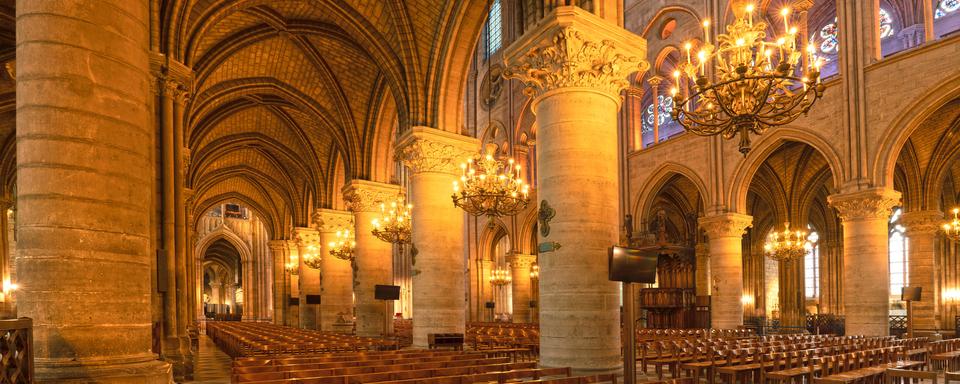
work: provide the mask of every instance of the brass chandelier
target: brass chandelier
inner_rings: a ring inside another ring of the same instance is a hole
[[[807,233],[801,230],[791,231],[789,222],[783,224],[785,225],[783,231],[779,232],[774,231],[769,234],[764,244],[764,253],[769,257],[775,260],[782,261],[789,261],[804,257],[810,248],[810,244],[807,238]]]
[[[306,252],[302,255],[302,259],[304,264],[313,269],[320,269],[322,264],[322,257],[319,251],[319,247],[315,245],[308,245],[306,248]]]
[[[329,254],[337,259],[350,261],[354,258],[353,253],[356,243],[350,234],[350,230],[346,229],[338,230],[336,234],[337,240],[332,241],[328,244],[330,248]]]
[[[531,267],[531,271],[529,273],[529,277],[534,280],[538,280],[540,275],[540,269],[538,264],[534,263]]]
[[[462,174],[459,181],[454,181],[452,198],[455,206],[459,207],[471,215],[493,217],[514,215],[525,208],[529,201],[529,185],[525,183],[521,177],[521,168],[513,159],[509,159],[506,165],[489,154],[483,156],[477,155],[461,164]]]
[[[496,286],[501,286],[509,284],[512,282],[512,277],[509,271],[501,269],[497,269],[492,271],[491,270],[490,283]]]
[[[750,134],[761,134],[769,128],[790,123],[809,110],[816,100],[823,96],[824,87],[820,81],[820,60],[814,56],[814,44],[808,44],[805,52],[797,46],[800,36],[796,27],[789,26],[790,8],[785,8],[780,13],[783,18],[784,34],[772,41],[766,41],[767,23],[753,20],[754,4],[749,4],[735,10],[736,20],[725,28],[727,33],[717,35],[716,46],[710,43],[709,21],[704,21],[705,40],[696,55],[696,62],[691,57],[692,43],[685,44],[686,59],[673,74],[675,84],[671,90],[674,105],[670,115],[689,132],[703,136],[722,135],[726,140],[740,135],[739,151],[745,155],[750,149]]]
[[[405,196],[401,193],[388,205],[381,202],[380,209],[380,217],[372,220],[373,230],[370,232],[377,238],[385,242],[401,245],[410,243],[411,239],[411,228],[412,222],[411,215],[412,205],[406,203]]]
[[[297,276],[299,271],[298,264],[297,262],[293,261],[289,261],[289,262],[285,264],[284,268],[289,274],[293,276]]]
[[[960,214],[960,208],[954,208],[952,211],[953,215],[953,219],[946,222],[942,225],[945,235],[949,238],[955,241],[960,241],[960,218],[958,218],[958,214]]]

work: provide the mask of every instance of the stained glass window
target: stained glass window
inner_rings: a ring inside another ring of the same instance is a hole
[[[837,19],[835,18],[833,22],[827,24],[822,27],[819,32],[819,39],[811,39],[820,41],[820,52],[827,54],[833,54],[837,53],[839,45]],[[879,12],[880,30],[880,37],[883,39],[892,36],[895,32],[892,25],[893,20],[889,12],[881,7]],[[960,2],[960,0],[946,0],[949,1]]]
[[[816,231],[811,231],[808,240],[811,245],[804,258],[804,276],[805,282],[804,287],[805,293],[805,297],[809,299],[815,299],[819,297],[819,278],[820,274],[819,257],[819,243],[818,245],[819,236]]]
[[[890,287],[890,295],[899,297],[901,292],[902,287],[907,286],[909,282],[908,271],[908,261],[909,243],[904,233],[905,229],[900,223],[900,218],[903,211],[898,208],[894,212],[890,220],[889,247]]]
[[[487,57],[498,51],[501,47],[502,43],[502,29],[501,6],[501,0],[495,0],[491,5],[489,12],[487,26],[489,34],[489,40],[487,46]]]
[[[659,127],[672,120],[670,115],[673,109],[673,101],[672,97],[662,95],[658,95],[658,101],[659,109],[657,118]],[[642,130],[644,132],[650,132],[653,130],[654,122],[654,104],[652,103],[645,108],[644,112]]]
[[[937,19],[947,15],[960,9],[960,0],[942,0],[939,1],[935,10],[935,19]]]

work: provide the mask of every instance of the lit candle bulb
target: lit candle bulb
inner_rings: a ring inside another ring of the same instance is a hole
[[[692,45],[690,42],[686,42],[684,46],[686,53],[687,63],[690,64],[691,64],[691,58],[690,51],[692,47]]]
[[[788,19],[790,12],[790,8],[784,8],[781,10],[781,14],[783,18],[784,24],[784,31],[788,33],[789,33],[789,26]]]
[[[754,5],[752,4],[748,4],[745,8],[746,12],[748,16],[748,25],[751,26],[753,25],[752,13],[754,9]]]
[[[701,76],[705,76],[705,63],[707,59],[707,54],[705,50],[700,50],[697,55],[700,66],[700,74]]]
[[[710,44],[710,36],[709,29],[710,23],[709,19],[705,19],[703,22],[704,34],[705,38],[704,40],[706,44]]]
[[[675,70],[673,73],[673,76],[675,80],[675,87],[678,88],[680,87],[680,76],[681,74],[679,70]]]

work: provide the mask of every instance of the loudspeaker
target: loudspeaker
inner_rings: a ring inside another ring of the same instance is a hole
[[[165,249],[156,249],[156,258],[157,262],[156,266],[157,276],[157,291],[161,293],[166,293],[168,288],[167,283],[168,272],[167,267],[167,257]]]
[[[489,308],[491,309],[495,308],[495,303],[493,302],[486,302],[485,304],[485,308]]]
[[[306,294],[306,304],[314,304],[318,305],[321,304],[321,295],[312,295],[308,294],[307,296]]]
[[[537,302],[536,300],[533,300],[529,301],[529,307],[532,308],[536,308],[537,306]]]
[[[375,300],[399,300],[400,296],[400,287],[395,285],[375,285]]]
[[[297,297],[290,297],[289,300],[289,305],[293,306],[294,305],[299,305],[299,298]]]
[[[902,287],[902,291],[901,298],[902,301],[921,301],[921,295],[922,287]]]

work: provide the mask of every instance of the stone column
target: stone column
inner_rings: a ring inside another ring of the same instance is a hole
[[[532,298],[530,273],[531,267],[536,261],[536,255],[518,254],[514,253],[509,261],[511,266],[512,280],[513,311],[513,321],[517,323],[524,323],[531,322],[530,313],[530,302]]]
[[[320,241],[319,232],[312,228],[298,227],[294,229],[294,234],[297,244],[299,259],[299,327],[305,329],[319,329],[318,318],[319,305],[313,304],[308,304],[307,295],[311,296],[320,295],[320,290],[321,270],[311,268],[304,263],[305,255],[313,253],[318,253],[322,252],[323,248]]]
[[[494,267],[494,263],[488,259],[482,259],[480,265],[482,269],[480,275],[481,280],[479,283],[482,287],[482,291],[480,296],[481,302],[479,305],[481,312],[480,316],[481,321],[493,321],[494,311],[491,309],[486,308],[486,302],[494,302],[494,295],[496,288],[490,281]]]
[[[746,229],[752,224],[752,216],[733,213],[728,213],[706,217],[699,218],[699,226],[706,231],[709,241],[709,261],[711,282],[711,327],[721,329],[733,329],[743,325],[743,305],[742,301],[743,291],[743,250],[742,239]]]
[[[288,289],[288,274],[286,271],[286,264],[289,260],[285,252],[286,244],[286,240],[270,240],[268,244],[270,249],[274,267],[274,283],[273,290],[274,298],[273,302],[274,306],[274,314],[273,323],[280,325],[287,325],[286,318],[289,294]]]
[[[622,369],[620,334],[619,285],[607,280],[607,248],[619,241],[618,114],[622,90],[629,86],[628,75],[647,69],[645,39],[575,6],[561,6],[556,8],[520,39],[504,51],[506,76],[521,79],[527,87],[525,93],[533,97],[532,107],[537,117],[538,194],[543,207],[550,206],[555,214],[551,221],[542,223],[539,228],[547,233],[539,241],[557,243],[563,247],[553,252],[540,254],[540,280],[541,364],[548,367],[569,366],[579,372],[610,372]]]
[[[305,268],[300,261],[300,254],[296,240],[286,240],[287,244],[286,248],[289,261],[297,265],[297,275],[288,274],[289,279],[286,287],[289,298],[298,298],[298,305],[287,305],[287,325],[297,328],[300,324],[300,305],[305,303],[300,302],[300,288],[299,281],[302,273]]]
[[[707,296],[711,294],[711,282],[710,259],[709,245],[706,243],[698,243],[695,247],[695,260],[696,266],[695,273],[696,295],[701,296]]]
[[[374,294],[375,285],[392,285],[392,245],[377,238],[371,233],[373,229],[372,221],[380,216],[380,205],[389,203],[395,200],[401,189],[396,185],[354,179],[345,185],[343,189],[344,198],[354,215],[355,233],[357,245],[354,252],[356,267],[355,285],[353,289],[356,299],[356,335],[369,337],[382,335],[386,315],[384,303],[375,299]]]
[[[828,201],[837,211],[841,219],[843,228],[843,250],[844,260],[843,293],[846,335],[886,336],[889,332],[889,282],[888,225],[891,209],[899,203],[900,193],[893,190],[877,188],[828,196]]]
[[[17,271],[21,286],[18,296],[20,315],[33,318],[36,382],[115,382],[170,383],[170,366],[151,353],[151,228],[149,222],[152,209],[154,164],[151,159],[156,131],[150,120],[147,98],[151,95],[148,55],[148,3],[117,0],[67,2],[17,1],[17,203],[18,224]]]
[[[906,235],[909,240],[909,253],[908,274],[909,286],[922,288],[921,301],[912,303],[913,321],[914,329],[939,329],[940,323],[935,305],[939,291],[936,284],[938,269],[935,264],[937,236],[945,219],[943,213],[939,211],[929,210],[931,211],[918,211],[902,213],[901,222],[905,229]]]
[[[650,84],[652,95],[652,102],[653,122],[652,133],[654,137],[653,143],[655,144],[659,143],[659,104],[658,100],[659,92],[659,86],[663,80],[661,76],[654,75],[647,80]]]
[[[355,235],[353,221],[353,216],[350,212],[327,209],[318,209],[315,214],[315,219],[320,232],[320,240],[324,256],[322,268],[321,291],[322,298],[321,307],[321,330],[326,331],[334,331],[334,325],[340,317],[349,321],[352,315],[353,303],[353,273],[351,261],[338,259],[330,255],[330,243],[338,240],[336,234],[340,230],[349,230],[351,234]]]
[[[412,241],[418,251],[413,268],[413,346],[422,348],[427,346],[427,334],[432,333],[463,333],[465,329],[464,244],[464,229],[465,217],[463,211],[453,205],[451,199],[453,182],[461,173],[459,165],[479,150],[479,143],[476,139],[426,127],[412,127],[398,140],[396,152],[410,171],[413,230]]]
[[[10,251],[10,239],[9,237],[11,224],[8,218],[8,211],[13,208],[14,201],[9,197],[0,198],[0,255],[2,255],[2,260],[0,260],[0,279],[4,282],[13,282],[11,274],[11,267],[14,261]],[[13,292],[2,291],[0,295],[2,299],[2,310],[0,310],[0,319],[13,319],[17,317],[15,307],[13,302],[14,298]]]

